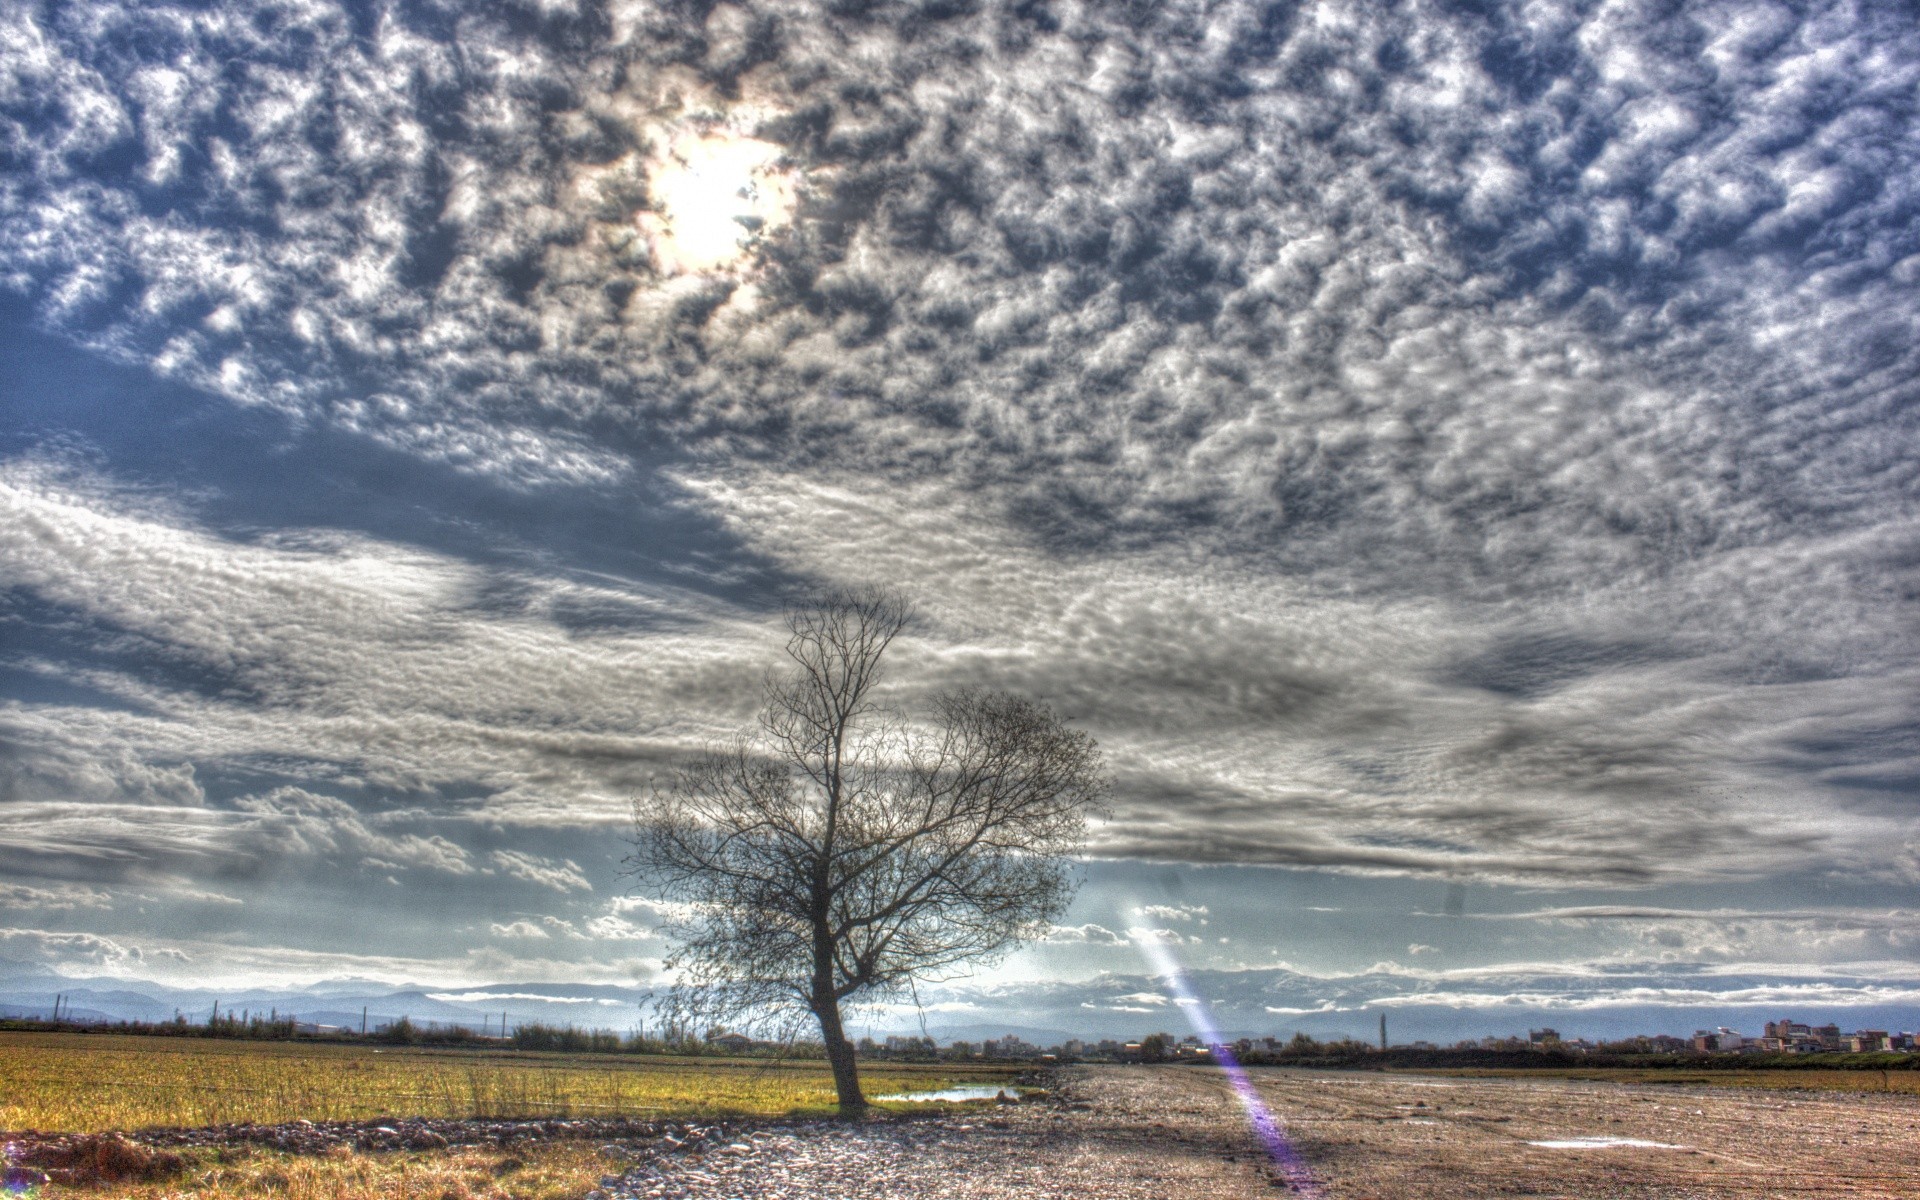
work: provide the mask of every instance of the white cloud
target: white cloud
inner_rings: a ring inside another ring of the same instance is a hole
[[[696,914],[696,908],[684,902],[663,900],[636,896],[618,896],[609,901],[609,909],[615,913],[640,913],[650,919],[668,922],[684,921]]]
[[[583,875],[578,864],[570,859],[557,862],[553,860],[518,851],[492,851],[491,860],[500,870],[515,878],[563,892],[576,889],[592,891],[592,885]]]
[[[359,855],[364,863],[389,870],[398,865],[423,868],[461,876],[474,870],[467,850],[441,836],[395,835],[370,828],[356,808],[341,800],[285,786],[263,795],[243,797],[233,803],[238,811],[258,819],[249,832],[262,842],[270,842],[284,853]]]
[[[1163,944],[1168,945],[1197,944],[1205,940],[1197,936],[1190,936],[1174,930],[1163,928],[1151,928],[1139,926],[1131,926],[1126,932],[1128,938],[1137,943]]]
[[[527,992],[466,991],[462,992],[434,992],[426,993],[429,999],[452,1003],[471,1003],[501,1001],[530,1001],[566,1005],[591,1005],[608,1003],[603,999],[588,997],[562,996]]]
[[[1093,921],[1074,926],[1053,925],[1042,940],[1048,943],[1065,944],[1083,944],[1109,946],[1125,946],[1130,944],[1127,938]]]
[[[543,924],[524,919],[519,919],[507,924],[491,923],[490,928],[492,935],[497,938],[548,939],[552,936]]]
[[[112,898],[110,893],[83,885],[63,884],[36,886],[10,882],[0,882],[0,907],[51,910],[93,909],[102,910],[112,908]]]
[[[1920,28],[1894,9],[1529,12],[1517,26],[1424,10],[1272,23],[1253,4],[1063,9],[1053,31],[994,3],[947,21],[917,9],[726,6],[701,56],[668,10],[635,9],[562,45],[495,13],[469,13],[456,44],[397,9],[370,35],[328,1],[188,11],[100,0],[78,17],[24,11],[0,44],[8,93],[38,114],[9,144],[18,186],[0,191],[0,275],[45,326],[115,359],[417,463],[486,475],[517,495],[627,494],[645,460],[681,462],[674,496],[732,536],[677,589],[629,583],[544,545],[509,568],[348,531],[209,528],[177,479],[150,493],[44,455],[0,463],[0,570],[58,651],[5,664],[102,699],[0,703],[0,852],[19,889],[256,870],[280,856],[455,878],[487,870],[565,894],[594,888],[578,861],[504,850],[478,863],[446,817],[520,829],[566,820],[616,827],[629,796],[692,749],[743,725],[776,628],[703,592],[739,578],[888,581],[924,592],[928,624],[897,652],[894,698],[975,682],[1034,693],[1101,738],[1119,786],[1094,848],[1108,856],[1623,888],[1827,870],[1848,878],[1920,881],[1908,786],[1920,764],[1914,607],[1915,138]],[[642,136],[704,107],[788,151],[802,215],[737,279],[658,278],[633,233],[647,194]],[[1758,952],[1796,935],[1891,946],[1912,931],[1783,915],[1604,916],[1674,954]],[[228,803],[209,781],[264,774],[305,784]],[[568,627],[570,605],[635,616],[614,631]],[[382,824],[373,797],[428,814]]]
[[[1197,920],[1200,925],[1207,924],[1206,916],[1209,910],[1206,905],[1165,905],[1151,904],[1135,908],[1134,912],[1139,915],[1160,920],[1188,922]]]
[[[19,928],[0,928],[0,957],[11,957],[56,964],[74,964],[101,967],[138,962],[146,958],[142,947],[122,944],[114,939],[88,933]]]
[[[611,940],[641,940],[652,936],[652,930],[634,925],[619,915],[607,914],[586,920],[583,926],[588,936],[598,939]]]

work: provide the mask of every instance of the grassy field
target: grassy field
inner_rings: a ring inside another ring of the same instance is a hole
[[[1479,1078],[1555,1078],[1617,1083],[1745,1088],[1920,1094],[1920,1071],[1826,1070],[1815,1068],[1781,1069],[1729,1069],[1689,1070],[1681,1068],[1598,1068],[1436,1068],[1397,1070],[1390,1073]]]
[[[600,1156],[594,1141],[530,1144],[508,1149],[477,1147],[434,1151],[304,1157],[246,1147],[188,1152],[189,1169],[179,1177],[157,1182],[118,1182],[76,1186],[48,1185],[27,1194],[30,1200],[386,1200],[580,1200],[603,1175],[623,1168]]]
[[[554,1054],[67,1034],[0,1033],[0,1129],[79,1132],[293,1120],[354,1120],[374,1117],[557,1116],[649,1117],[786,1114],[830,1111],[834,1092],[824,1063]],[[868,1095],[1006,1080],[1006,1068],[890,1064],[865,1071],[862,1083]]]

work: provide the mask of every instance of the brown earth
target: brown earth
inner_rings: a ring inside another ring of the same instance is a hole
[[[1073,1068],[1060,1074],[1053,1102],[985,1113],[849,1126],[834,1122],[747,1130],[695,1152],[647,1152],[623,1176],[607,1178],[592,1200],[917,1200],[924,1197],[1056,1200],[1225,1200],[1305,1194],[1336,1200],[1430,1200],[1527,1195],[1585,1200],[1820,1196],[1920,1198],[1920,1099],[1914,1096],[1741,1090],[1538,1079],[1465,1080],[1372,1073],[1255,1069],[1252,1078],[1307,1170],[1293,1175],[1271,1162],[1222,1074],[1211,1069]],[[1538,1145],[1597,1138],[1631,1139],[1656,1145]]]
[[[1525,1195],[1579,1198],[1723,1198],[1841,1196],[1920,1198],[1920,1097],[1909,1095],[1613,1083],[1557,1079],[1455,1079],[1364,1073],[1255,1071],[1260,1093],[1280,1116],[1331,1197],[1379,1197],[1394,1200]],[[1600,1138],[1633,1139],[1666,1147],[1547,1147],[1534,1143]],[[1219,1087],[1210,1081],[1186,1085],[1197,1092]]]
[[[519,1121],[408,1121],[230,1127],[117,1135],[6,1135],[6,1185],[16,1189],[49,1180],[89,1191],[122,1180],[166,1178],[180,1170],[176,1153],[207,1154],[229,1145],[328,1157],[355,1151],[421,1153],[452,1144],[505,1149],[533,1142],[590,1140],[607,1174],[591,1192],[591,1174],[577,1186],[592,1200],[1214,1200],[1303,1194],[1334,1200],[1449,1200],[1522,1195],[1592,1200],[1849,1196],[1920,1200],[1920,1096],[1586,1081],[1543,1077],[1475,1079],[1363,1072],[1254,1069],[1254,1089],[1280,1123],[1299,1166],[1292,1171],[1270,1159],[1224,1075],[1210,1068],[1077,1067],[1054,1074],[1052,1095],[1036,1102],[853,1123],[825,1120],[682,1122]],[[1600,1145],[1590,1139],[1619,1139],[1647,1144]]]

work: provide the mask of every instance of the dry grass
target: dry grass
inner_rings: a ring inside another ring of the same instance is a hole
[[[0,1033],[0,1129],[79,1132],[298,1120],[356,1120],[377,1117],[475,1117],[776,1115],[828,1111],[835,1100],[825,1064],[456,1050],[390,1049],[355,1046],[68,1034]],[[891,1066],[862,1076],[868,1094],[1005,1079],[1006,1073],[943,1065]]]
[[[1390,1073],[1482,1078],[1549,1078],[1587,1080],[1613,1083],[1883,1093],[1920,1095],[1920,1071],[1907,1070],[1769,1069],[1690,1070],[1679,1068],[1546,1068],[1542,1069],[1452,1068]]]
[[[157,1183],[112,1183],[81,1187],[52,1184],[36,1191],[43,1200],[84,1197],[88,1200],[441,1200],[576,1200],[596,1185],[602,1174],[619,1172],[620,1165],[600,1156],[593,1142],[553,1142],[504,1149],[478,1148],[372,1154],[341,1152],[319,1157],[301,1157],[244,1147],[189,1152],[190,1169],[179,1178]]]

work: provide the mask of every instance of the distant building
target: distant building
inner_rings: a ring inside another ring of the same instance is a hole
[[[1692,1041],[1692,1048],[1698,1052],[1729,1052],[1742,1050],[1746,1040],[1742,1034],[1723,1026],[1711,1031],[1705,1030],[1697,1030]]]
[[[1010,1033],[999,1039],[989,1039],[983,1043],[982,1051],[984,1056],[990,1058],[1032,1058],[1040,1055],[1040,1048],[1026,1042],[1017,1035]]]

